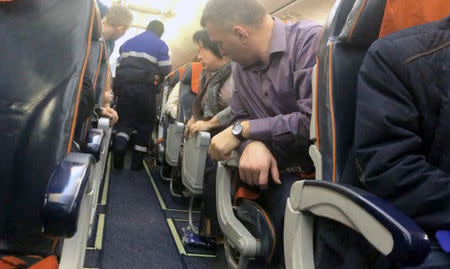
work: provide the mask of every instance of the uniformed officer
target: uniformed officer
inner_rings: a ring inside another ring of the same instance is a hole
[[[117,133],[115,137],[113,149],[114,153],[114,163],[115,167],[121,169],[123,166],[123,162],[131,132],[136,129],[137,131],[133,154],[132,169],[137,170],[142,169],[143,159],[146,153],[155,118],[155,107],[156,103],[155,99],[156,91],[155,79],[159,77],[165,76],[171,71],[171,65],[168,53],[168,47],[165,42],[160,39],[164,31],[164,26],[162,22],[154,20],[149,23],[146,30],[141,34],[125,42],[120,49],[120,61],[116,72],[116,76],[114,85],[117,98],[117,110],[120,116],[116,129]]]

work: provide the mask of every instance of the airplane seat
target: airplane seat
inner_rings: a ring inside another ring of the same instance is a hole
[[[161,177],[170,181],[171,194],[176,197],[181,197],[181,195],[175,193],[173,190],[174,177],[175,169],[178,165],[180,157],[184,134],[184,124],[189,119],[191,106],[197,95],[202,68],[200,63],[193,62],[185,68],[185,72],[182,75],[178,102],[177,119],[175,122],[170,123],[167,132],[166,156],[165,160],[172,168],[172,173],[170,178]],[[161,169],[161,176],[163,174]]]
[[[90,47],[90,53],[85,73],[85,79],[88,79],[90,81],[84,81],[83,89],[81,95],[81,100],[89,95],[84,88],[92,88],[92,96],[94,104],[98,104],[97,101],[102,96],[103,90],[97,92],[98,79],[103,75],[99,72],[104,72],[107,70],[101,68],[102,66],[104,54],[103,53],[103,42],[101,39],[101,23],[98,10],[95,4],[94,9],[96,11],[95,15],[93,28]],[[80,147],[86,143],[87,134],[90,129],[92,124],[90,116],[82,123],[78,123],[77,126],[76,135],[77,141],[81,143]],[[92,116],[94,111],[93,110],[91,114]],[[87,102],[87,99],[83,100]]]
[[[189,64],[186,68],[187,72],[186,71],[181,79],[181,83],[179,91],[178,108],[177,112],[178,116],[176,121],[170,121],[167,131],[167,137],[166,146],[165,159],[166,163],[173,167],[177,167],[178,163],[182,141],[183,141],[185,116],[181,115],[183,113],[180,108],[182,100],[181,96],[185,97],[184,92],[190,91],[189,83],[190,85],[191,68]],[[190,82],[184,82],[188,80]]]
[[[157,161],[161,164],[164,160],[164,142],[167,129],[168,120],[166,115],[165,110],[167,99],[171,90],[170,83],[170,77],[166,77],[162,84],[163,90],[161,94],[161,99],[159,109],[160,109],[158,117],[158,128],[156,132],[156,136],[153,142],[156,146],[156,150],[158,158]]]
[[[202,64],[194,62],[186,67],[185,71],[181,80],[179,99],[179,103],[177,117],[177,121],[181,122],[185,122],[189,119],[191,106],[197,95],[202,71]]]
[[[210,141],[210,132],[198,132],[196,136],[191,138],[187,138],[183,146],[183,156],[187,156],[182,161],[182,179],[183,183],[189,192],[194,196],[201,195],[203,191],[204,172]]]
[[[2,158],[0,166],[1,179],[0,198],[0,254],[21,255],[58,256],[60,269],[82,268],[89,225],[89,217],[92,206],[92,170],[95,161],[91,154],[72,153],[72,139],[75,134],[77,110],[81,88],[89,56],[95,15],[92,1],[75,1],[41,0],[31,1],[18,0],[0,4],[0,34],[3,48],[0,52],[0,59],[9,64],[0,66],[0,129],[0,154]]]
[[[189,221],[192,231],[198,234],[198,229],[193,224],[192,216],[194,201],[195,198],[203,194],[204,173],[205,169],[207,156],[211,138],[209,132],[198,132],[196,136],[191,138],[187,138],[183,146],[182,171],[181,170],[182,183],[191,197],[191,200],[189,208]]]
[[[186,67],[185,71],[181,80],[180,90],[178,103],[178,107],[177,120],[169,124],[167,134],[166,157],[166,161],[169,165],[174,167],[178,165],[178,161],[184,133],[184,123],[189,119],[190,113],[190,107],[197,94],[192,91],[192,84],[199,79],[197,76],[200,76],[201,70],[198,73],[199,67],[201,68],[201,64],[197,63],[192,63]]]
[[[165,107],[168,97],[170,93],[168,92],[165,100],[164,105],[161,110],[161,119],[164,119],[163,125],[164,123],[163,129],[159,131],[159,137],[162,131],[162,139],[158,139],[158,143],[159,159],[162,165],[160,169],[160,177],[167,181],[171,181],[170,178],[165,176],[163,171],[163,167],[166,163],[170,165],[171,162],[174,166],[178,165],[179,148],[181,147],[182,135],[183,137],[184,123],[182,127],[177,128],[178,123],[174,125],[175,121],[169,117],[165,113]],[[186,68],[182,67],[175,71],[174,76],[170,77],[169,83],[170,91],[172,91],[175,85],[182,80]],[[168,161],[164,158],[167,154],[166,152],[170,146],[171,150],[169,158],[174,161]],[[180,139],[174,137],[175,134],[179,135]],[[180,102],[180,99],[177,101]]]
[[[225,257],[229,268],[238,269],[242,269],[247,268],[249,261],[256,258],[262,259],[267,263],[271,262],[276,246],[275,241],[276,235],[271,221],[263,209],[254,202],[249,199],[249,195],[242,195],[239,203],[237,203],[239,189],[236,193],[234,189],[236,184],[233,180],[238,176],[237,170],[240,157],[236,151],[233,151],[231,158],[218,164],[216,179],[216,204],[218,220],[221,229],[224,235],[224,241]]]
[[[352,231],[352,239],[364,241],[374,252],[386,256],[392,261],[401,266],[415,266],[421,264],[428,254],[430,249],[428,236],[415,222],[388,203],[363,190],[344,184],[354,180],[357,175],[352,149],[354,136],[358,73],[367,51],[372,43],[386,33],[387,27],[392,32],[403,29],[394,25],[406,25],[393,23],[400,18],[410,17],[414,22],[408,26],[431,22],[441,18],[426,13],[428,9],[419,9],[420,5],[437,5],[428,10],[438,10],[443,2],[423,0],[414,2],[415,9],[405,8],[409,6],[408,0],[395,1],[387,0],[338,0],[335,4],[329,16],[319,47],[318,58],[313,78],[313,113],[311,123],[311,141],[310,154],[316,167],[316,180],[302,180],[293,184],[287,203],[284,227],[284,244],[286,268],[315,268],[321,258],[313,253],[319,249],[317,238],[333,236],[340,228]],[[324,226],[328,234],[316,235],[324,231]],[[330,263],[324,259],[323,263]]]

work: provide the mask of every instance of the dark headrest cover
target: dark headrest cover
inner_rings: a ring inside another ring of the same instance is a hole
[[[386,4],[386,0],[356,0],[352,9],[340,34],[339,39],[351,45],[366,47],[370,46],[378,37],[383,17]]]

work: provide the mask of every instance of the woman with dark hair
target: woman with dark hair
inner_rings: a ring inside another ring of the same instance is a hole
[[[198,58],[204,68],[201,79],[199,93],[191,108],[192,116],[187,125],[185,133],[186,137],[192,136],[199,131],[210,131],[213,135],[230,124],[231,118],[231,112],[229,108],[229,103],[232,91],[231,70],[231,62],[227,57],[223,57],[220,53],[217,44],[211,41],[206,30],[202,30],[195,33],[193,37],[194,42],[199,46]]]
[[[217,44],[211,41],[206,30],[202,30],[194,33],[193,40],[199,46],[198,58],[203,66],[203,71],[198,95],[191,108],[192,117],[187,124],[185,135],[187,137],[191,137],[200,131],[209,131],[212,137],[213,136],[227,127],[231,124],[231,111],[229,107],[229,102],[231,98],[232,90],[231,62],[228,58],[221,55]],[[215,193],[215,181],[217,166],[217,162],[213,161],[207,156],[205,168],[205,179],[203,193],[204,200],[203,204],[199,230],[201,236],[212,237],[219,236],[220,230],[217,219]]]

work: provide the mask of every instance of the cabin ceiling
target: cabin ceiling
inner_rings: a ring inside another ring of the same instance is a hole
[[[154,19],[162,20],[165,24],[166,31],[162,38],[169,46],[172,64],[174,68],[181,66],[192,60],[198,50],[192,41],[192,36],[197,30],[201,29],[200,20],[202,12],[208,0],[168,0],[164,1],[158,0],[99,0],[109,6],[114,2],[116,2],[126,5],[132,10],[134,17],[133,26],[124,37],[116,42],[116,50],[112,57],[115,60],[118,56],[118,47],[126,40],[143,31],[148,22]],[[335,0],[259,0],[269,13],[283,20],[288,20],[309,19],[324,24]]]

